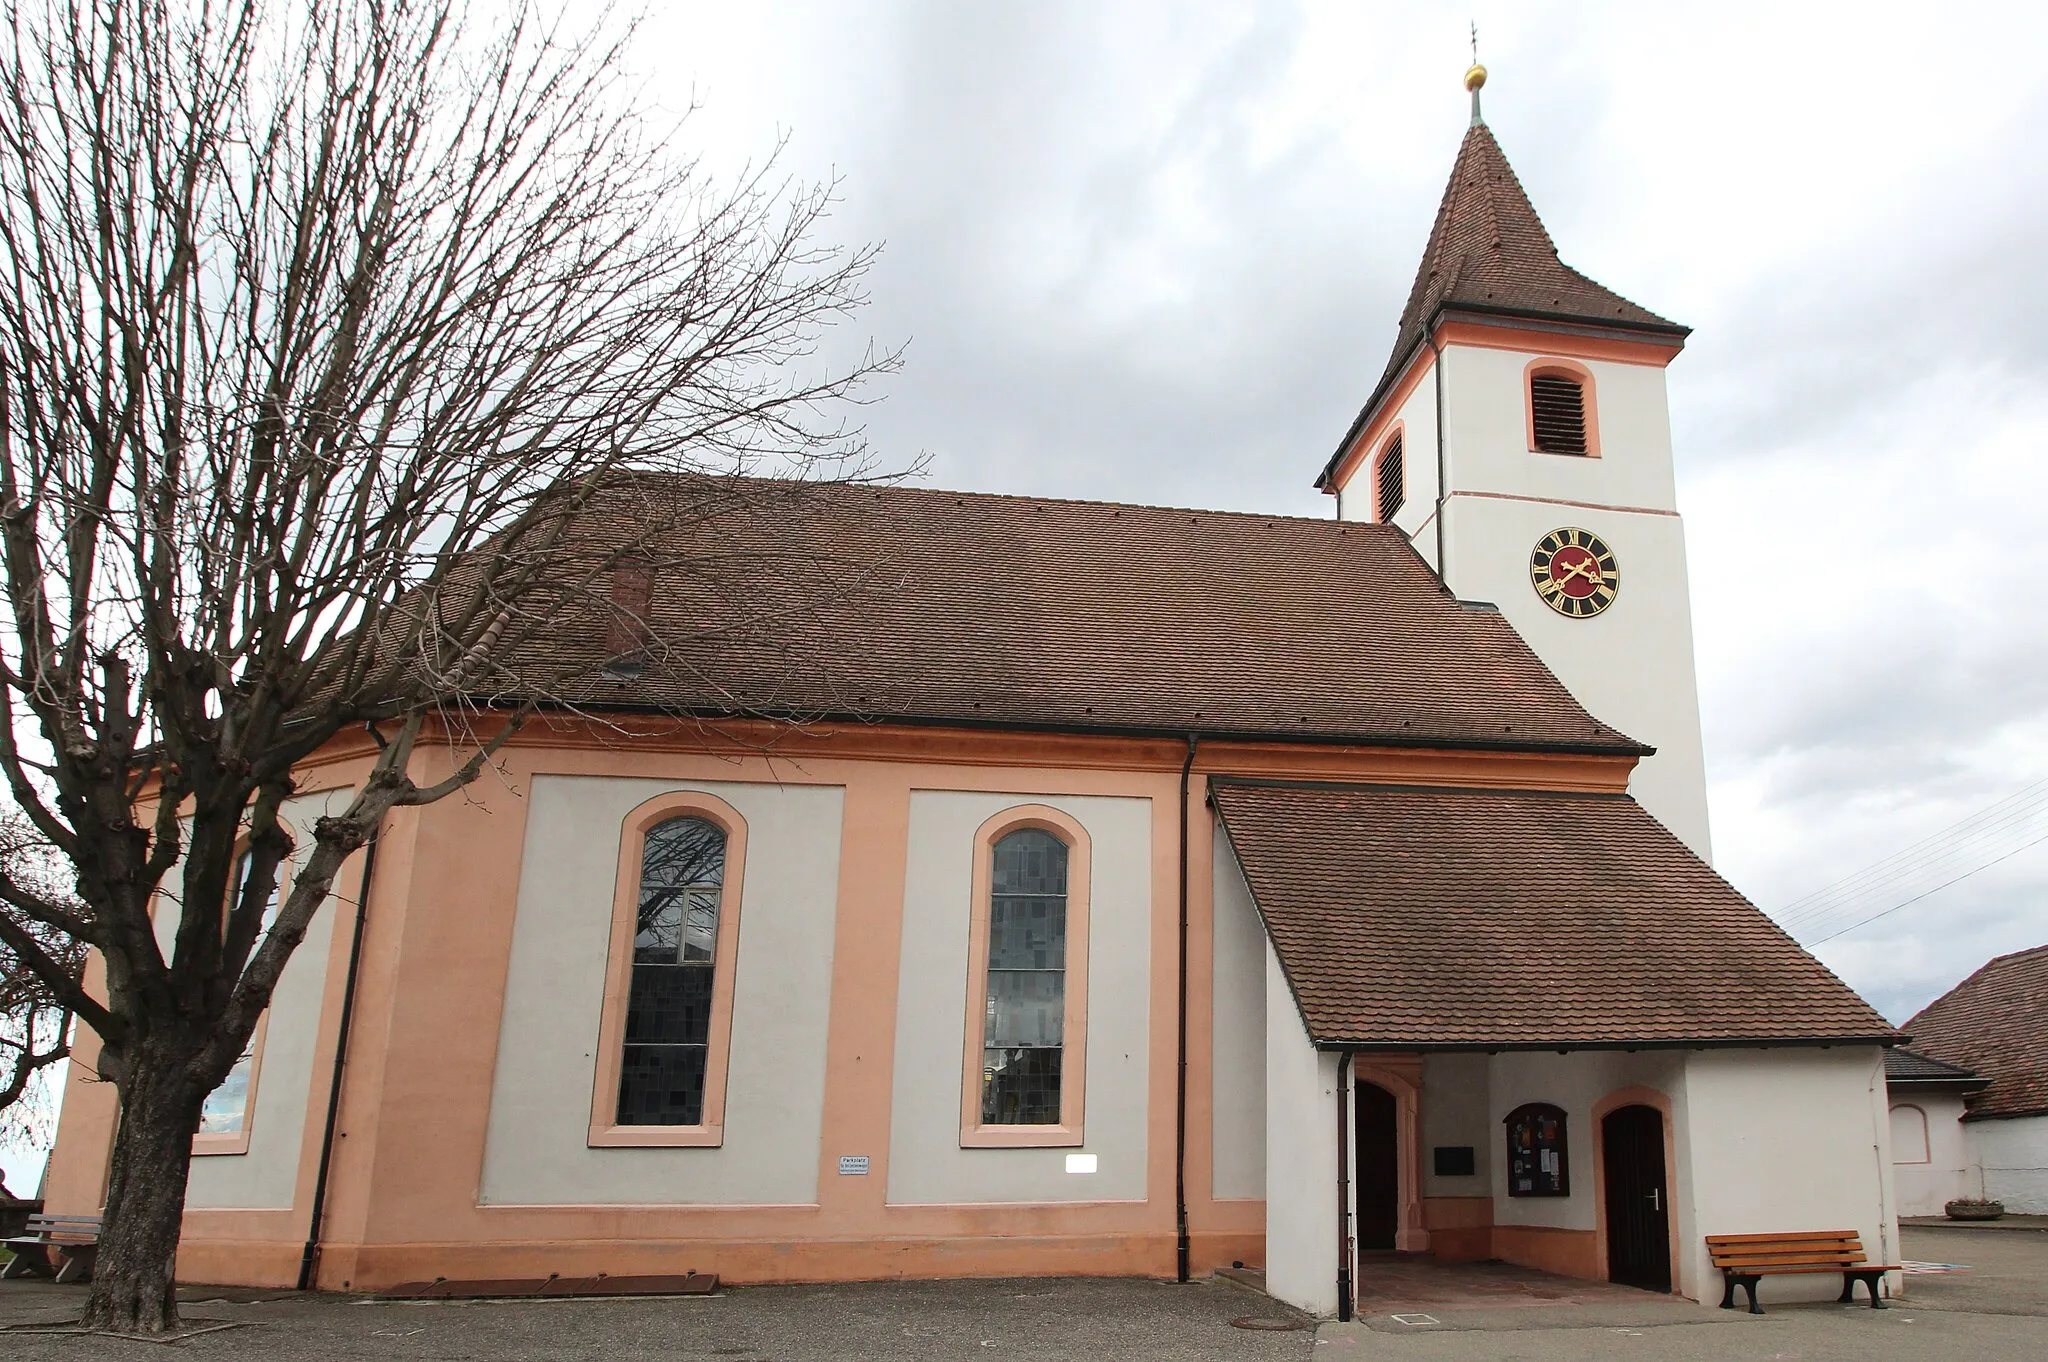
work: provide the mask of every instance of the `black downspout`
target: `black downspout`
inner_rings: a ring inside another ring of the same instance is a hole
[[[1350,1052],[1340,1052],[1336,1086],[1337,1106],[1338,1247],[1339,1253],[1337,1281],[1337,1317],[1340,1322],[1349,1321],[1353,1315],[1351,1200],[1349,1181],[1349,1141],[1347,1080],[1351,1062]]]
[[[1179,886],[1176,1133],[1175,1180],[1177,1245],[1177,1282],[1186,1284],[1190,1279],[1190,1241],[1185,1177],[1187,1133],[1187,1053],[1189,911],[1190,799],[1191,772],[1196,753],[1197,735],[1187,734],[1187,753],[1180,779]]]
[[[312,1288],[319,1250],[333,1151],[337,1130],[339,1104],[358,979],[361,954],[377,848],[380,828],[372,830],[367,840],[339,1024],[323,1138],[317,1169],[307,1240],[303,1249],[296,1289],[304,1292]]]
[[[1436,536],[1436,576],[1447,585],[1445,522],[1449,492],[1447,485],[1446,447],[1444,424],[1443,352],[1435,340],[1433,326],[1424,334],[1433,354],[1433,374],[1435,397],[1435,438],[1437,461],[1437,495],[1435,521]]]

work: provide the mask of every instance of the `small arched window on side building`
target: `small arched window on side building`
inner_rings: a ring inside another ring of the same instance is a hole
[[[1922,1164],[1930,1162],[1929,1124],[1924,1109],[1912,1104],[1901,1104],[1890,1107],[1892,1162],[1900,1164]]]
[[[1375,503],[1376,519],[1382,523],[1390,523],[1405,501],[1405,465],[1402,433],[1398,430],[1382,450],[1375,467]]]
[[[1591,375],[1576,366],[1568,368],[1557,362],[1539,363],[1530,367],[1528,376],[1529,438],[1531,452],[1576,456],[1597,456],[1599,452],[1593,419]]]

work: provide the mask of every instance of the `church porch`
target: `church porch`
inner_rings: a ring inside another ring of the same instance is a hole
[[[1429,1254],[1439,1262],[1500,1261],[1584,1281],[1614,1281],[1697,1300],[1720,1295],[1702,1240],[1706,1234],[1853,1228],[1876,1255],[1896,1255],[1881,1054],[1891,1029],[1629,798],[1578,793],[1212,781],[1211,799],[1265,933],[1266,1248],[1269,1290],[1317,1314],[1344,1314],[1369,1253]],[[1840,1288],[1814,1276],[1784,1283],[1786,1300]]]

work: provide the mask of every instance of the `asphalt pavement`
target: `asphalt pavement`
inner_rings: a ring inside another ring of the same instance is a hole
[[[1141,1280],[1069,1279],[910,1282],[727,1289],[710,1298],[390,1303],[341,1296],[187,1289],[187,1322],[231,1325],[172,1344],[180,1354],[220,1358],[480,1361],[715,1359],[719,1362],[823,1362],[841,1359],[992,1359],[1011,1356],[1038,1362],[1209,1362],[1227,1359],[1389,1359],[1541,1362],[1609,1358],[1713,1362],[1795,1358],[1807,1362],[1915,1362],[1954,1357],[1986,1362],[2048,1358],[2048,1233],[1988,1233],[1957,1229],[1907,1229],[1903,1234],[1906,1258],[1950,1269],[1916,1274],[1892,1309],[1780,1304],[1762,1318],[1646,1295],[1637,1301],[1573,1289],[1555,1302],[1440,1311],[1429,1324],[1369,1316],[1363,1323],[1317,1326],[1238,1284],[1212,1280],[1184,1286]],[[17,1280],[0,1284],[0,1358],[23,1361],[152,1357],[147,1344],[31,1331],[75,1319],[82,1289]]]

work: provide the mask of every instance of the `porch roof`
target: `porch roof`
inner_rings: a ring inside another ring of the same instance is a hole
[[[1322,1048],[1478,1049],[1861,1043],[1893,1044],[1901,1038],[1874,1010],[1626,795],[1321,784],[1216,779],[1210,797],[1243,870],[1311,1037]]]

